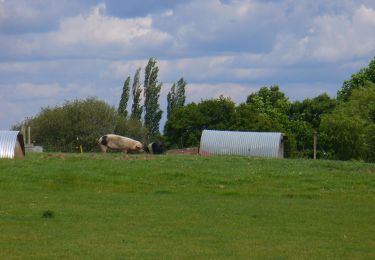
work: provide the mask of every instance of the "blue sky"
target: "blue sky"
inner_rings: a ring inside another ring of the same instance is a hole
[[[173,83],[183,76],[188,83],[186,91],[187,102],[198,102],[202,99],[215,98],[222,94],[229,97],[238,104],[245,101],[247,96],[261,87],[277,84],[292,101],[314,97],[324,92],[334,97],[345,79],[367,65],[375,55],[375,0],[245,0],[241,1],[233,0],[143,0],[82,0],[0,0],[0,129],[9,129],[12,125],[38,113],[42,107],[61,105],[66,100],[95,96],[114,106],[118,105],[124,80],[128,75],[133,76],[138,67],[144,68],[149,57],[154,57],[158,60],[159,80],[163,85],[160,102],[165,112],[166,95]]]

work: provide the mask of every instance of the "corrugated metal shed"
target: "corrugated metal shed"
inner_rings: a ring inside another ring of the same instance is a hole
[[[0,158],[11,158],[9,159],[18,158],[24,158],[25,156],[25,147],[24,143],[23,136],[19,131],[1,131],[0,129]]]
[[[261,157],[268,157],[283,158],[284,150],[283,133],[265,132],[251,132],[229,131],[205,130],[202,133],[200,144],[200,149],[199,153],[203,155],[209,154],[230,155],[237,155]]]

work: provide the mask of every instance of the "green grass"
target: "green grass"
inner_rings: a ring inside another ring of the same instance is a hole
[[[25,160],[0,160],[0,259],[161,259],[326,259],[375,259],[375,165],[356,162],[263,159],[247,157],[158,156],[111,154],[82,154],[29,154]]]

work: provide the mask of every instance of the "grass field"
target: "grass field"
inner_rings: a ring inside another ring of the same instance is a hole
[[[158,259],[162,258],[175,259],[375,259],[375,165],[356,162],[263,159],[240,157],[204,157],[183,155],[175,156],[166,155],[158,156],[112,154],[103,155],[99,154],[76,155],[72,154],[44,154],[29,155],[24,161],[0,160],[0,259]]]

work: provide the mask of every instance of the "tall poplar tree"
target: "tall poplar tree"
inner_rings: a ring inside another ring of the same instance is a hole
[[[177,90],[176,88],[176,84],[174,83],[171,88],[171,91],[168,93],[167,98],[167,119],[169,119],[171,115],[176,108],[183,107],[186,99],[185,92],[186,81],[181,77],[179,81],[177,83]]]
[[[167,97],[167,119],[169,119],[176,106],[176,84],[174,83],[171,88],[170,92],[168,92]]]
[[[179,81],[177,83],[177,91],[176,96],[177,94],[176,106],[179,107],[183,107],[185,105],[186,95],[185,97],[185,92],[186,82],[182,76]]]
[[[145,70],[144,91],[144,95],[145,99],[144,104],[144,111],[145,113],[144,118],[144,122],[145,126],[148,130],[151,138],[158,136],[160,134],[159,129],[159,125],[162,115],[162,111],[158,102],[159,100],[162,83],[158,83],[158,73],[159,69],[154,58],[150,58],[147,65]]]
[[[143,110],[143,108],[141,104],[141,95],[142,91],[140,81],[140,74],[141,68],[138,68],[134,76],[133,84],[132,89],[132,93],[133,101],[131,113],[131,118],[135,120],[141,121],[142,114]]]
[[[119,115],[124,116],[122,117],[126,118],[128,114],[127,108],[127,104],[129,99],[129,90],[130,80],[130,76],[128,76],[124,83],[122,91],[121,99],[120,100],[118,110]]]

